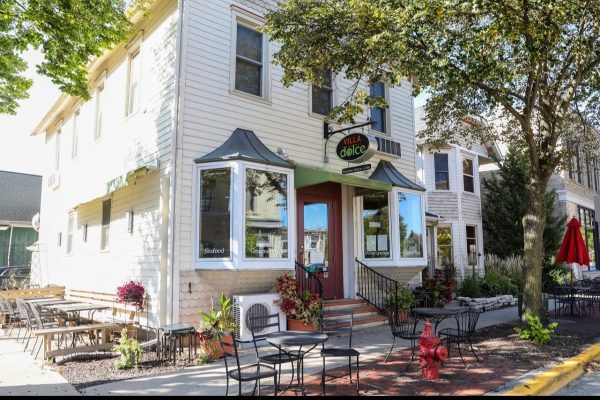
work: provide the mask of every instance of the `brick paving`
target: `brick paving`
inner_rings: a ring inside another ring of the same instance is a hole
[[[409,349],[403,349],[393,353],[387,363],[383,363],[384,357],[360,363],[360,388],[359,395],[414,396],[444,395],[449,396],[475,396],[482,395],[506,383],[519,377],[531,369],[505,358],[487,358],[478,363],[473,355],[464,357],[469,368],[465,368],[458,355],[454,353],[440,368],[439,381],[427,381],[422,378],[418,359],[412,362],[409,369],[405,371],[411,353]],[[326,394],[340,396],[356,396],[356,386],[355,381],[351,382],[345,377],[326,382]],[[320,383],[320,374],[305,376],[305,387],[308,395],[323,395]],[[341,375],[347,372],[347,366],[333,369],[328,369],[326,373]]]

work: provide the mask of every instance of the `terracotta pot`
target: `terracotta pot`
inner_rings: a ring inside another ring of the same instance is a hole
[[[293,319],[287,318],[287,330],[295,330],[310,331],[314,331],[315,327],[314,326],[309,324],[305,324],[303,320],[299,319]]]
[[[204,340],[200,339],[200,345],[201,349],[209,358],[214,359],[218,359],[223,358],[224,355],[223,350],[219,341],[218,336],[215,335],[212,339],[208,340]],[[233,343],[231,337],[224,337],[223,340],[226,343]]]

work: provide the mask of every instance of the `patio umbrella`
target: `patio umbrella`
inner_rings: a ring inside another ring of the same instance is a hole
[[[567,229],[556,259],[557,262],[565,262],[571,264],[572,268],[571,281],[571,287],[573,283],[573,272],[577,271],[578,279],[580,276],[579,266],[585,265],[589,265],[590,261],[588,250],[583,240],[581,233],[581,224],[577,218],[573,217],[567,225]]]

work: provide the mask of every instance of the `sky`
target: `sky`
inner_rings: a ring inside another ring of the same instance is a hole
[[[0,170],[25,173],[39,175],[43,175],[46,157],[43,153],[44,149],[44,135],[31,136],[31,133],[61,93],[48,78],[38,75],[35,71],[35,65],[42,60],[41,53],[30,51],[23,56],[30,66],[24,75],[35,81],[29,91],[29,98],[20,102],[16,115],[0,114]]]

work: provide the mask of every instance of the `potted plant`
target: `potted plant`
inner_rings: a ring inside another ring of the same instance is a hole
[[[128,304],[127,303],[135,305],[138,310],[143,311],[145,289],[141,282],[137,282],[132,280],[117,288],[117,301],[120,303]]]
[[[280,307],[281,311],[287,316],[287,330],[313,330],[317,328],[322,309],[322,302],[318,295],[305,290],[299,293],[296,280],[288,273],[277,278],[276,287],[280,297],[276,302]]]
[[[409,287],[402,287],[389,291],[388,291],[386,299],[384,301],[384,305],[388,308],[399,311],[396,313],[398,319],[399,320],[395,322],[404,322],[408,320],[408,312],[416,302],[416,298],[412,291]]]
[[[448,281],[447,276],[442,269],[436,269],[434,272],[433,277],[424,279],[422,285],[419,289],[430,293],[432,298],[433,306],[436,307],[442,307],[452,300],[452,280]]]
[[[232,310],[233,303],[231,298],[222,294],[220,295],[218,308],[212,307],[209,314],[201,310],[200,315],[202,320],[198,330],[198,336],[202,351],[209,357],[215,359],[223,357],[223,352],[218,339],[218,331],[237,333],[238,327],[234,316]]]

